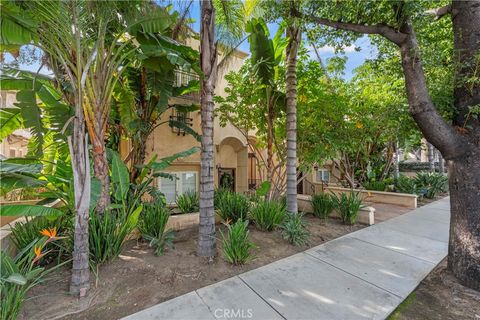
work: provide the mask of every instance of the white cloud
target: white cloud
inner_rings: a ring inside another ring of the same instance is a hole
[[[327,45],[328,46],[326,46],[319,48],[318,49],[319,53],[335,53],[335,48]],[[347,46],[343,47],[343,51],[346,53],[350,53],[355,52],[355,45],[349,45],[351,46]]]

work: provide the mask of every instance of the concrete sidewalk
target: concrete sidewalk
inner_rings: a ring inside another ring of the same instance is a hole
[[[408,296],[425,277],[447,254],[450,212],[449,198],[445,198],[395,218],[349,234],[303,252],[162,303],[124,318],[129,320],[168,319],[315,319],[384,319]]]

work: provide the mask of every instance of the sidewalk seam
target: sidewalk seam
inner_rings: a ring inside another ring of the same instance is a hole
[[[251,290],[263,301],[273,309],[281,318],[286,320],[288,318],[286,318],[273,306],[267,301],[258,293],[243,279],[242,279],[239,274],[237,277]]]
[[[379,289],[395,296],[403,301],[405,298],[402,297],[397,294],[390,291],[384,288],[370,282],[341,268],[334,265],[318,257],[313,255],[306,251],[305,250],[304,254],[308,255],[308,256],[320,261],[333,267],[339,270],[356,278],[375,287]]]

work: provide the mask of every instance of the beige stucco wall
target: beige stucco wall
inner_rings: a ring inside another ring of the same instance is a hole
[[[246,192],[248,189],[248,175],[247,168],[248,154],[246,138],[240,131],[230,124],[225,127],[221,127],[218,118],[214,119],[215,168],[214,173],[215,182],[218,186],[218,170],[219,166],[226,168],[234,168],[236,172],[235,184],[237,192]],[[200,143],[188,134],[185,135],[174,133],[168,123],[165,123],[156,128],[148,140],[146,150],[146,161],[150,160],[155,154],[160,158],[170,156],[175,153],[181,152],[195,146],[200,146]],[[224,77],[229,71],[236,71],[240,69],[247,54],[239,51],[237,51],[230,56],[227,61],[219,71],[215,92],[216,95],[224,96],[227,83]],[[200,151],[188,157],[180,159],[164,171],[170,172],[179,171],[197,171],[200,175]],[[192,129],[201,134],[201,116],[200,111],[189,112],[189,117],[192,118]],[[194,103],[199,105],[201,101],[196,101],[178,98],[172,98],[170,104],[190,104]],[[195,49],[199,50],[199,40],[191,38],[186,40],[186,43]],[[170,109],[158,122],[168,122],[174,111]],[[219,55],[219,62],[223,59],[222,52]]]

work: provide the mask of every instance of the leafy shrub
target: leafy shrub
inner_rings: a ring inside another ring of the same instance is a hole
[[[173,230],[165,230],[171,212],[166,208],[160,205],[152,204],[145,204],[143,212],[138,223],[138,227],[144,239],[150,242],[150,247],[154,248],[154,251],[157,256],[163,255],[166,246],[173,247],[174,234]]]
[[[343,223],[346,224],[354,225],[356,222],[359,210],[362,208],[362,200],[359,193],[349,192],[351,193],[343,193],[339,196],[333,194],[335,201]]]
[[[21,251],[22,250],[33,242],[42,238],[41,231],[44,230],[54,229],[60,233],[69,235],[68,234],[73,232],[73,219],[69,216],[62,216],[53,220],[46,217],[41,216],[33,218],[25,217],[26,221],[24,222],[16,222],[11,228],[11,235],[10,239],[17,249]],[[47,244],[46,249],[49,253],[42,259],[49,262],[56,256],[60,258],[64,253],[71,255],[73,248],[73,242],[70,243],[72,239],[67,238],[53,243],[51,242]]]
[[[257,203],[257,205],[252,208],[250,215],[254,222],[256,226],[260,229],[264,231],[272,231],[276,226],[280,225],[283,221],[286,213],[284,205],[278,201],[268,201],[264,200]]]
[[[236,222],[238,220],[246,220],[248,212],[250,203],[247,197],[241,194],[230,192],[226,192],[216,198],[218,201],[217,206],[220,216],[226,221]]]
[[[249,239],[248,220],[246,221],[239,219],[235,223],[231,225],[227,225],[228,229],[228,234],[225,236],[222,231],[221,233],[223,240],[223,251],[227,261],[233,264],[237,265],[244,264],[254,258],[250,250],[256,247]]]
[[[416,175],[414,180],[419,187],[427,189],[425,196],[426,197],[431,199],[435,197],[439,193],[448,191],[448,177],[444,174],[429,172],[421,172]]]
[[[113,210],[102,215],[96,214],[91,214],[89,224],[89,238],[90,258],[92,262],[97,264],[105,262],[117,257],[120,253],[127,238],[136,226],[143,207],[139,206],[132,212],[128,214],[125,210]]]
[[[55,238],[43,238],[35,240],[25,247],[13,258],[7,253],[2,250],[0,252],[0,268],[1,272],[0,281],[0,319],[16,319],[19,311],[25,299],[27,292],[32,288],[41,282],[43,277],[47,274],[64,264],[60,264],[47,270],[37,263],[45,256],[44,247],[47,242],[50,243],[56,240]]]
[[[183,213],[189,213],[198,212],[199,208],[199,194],[196,192],[192,191],[188,191],[178,197],[176,203],[179,210]]]
[[[285,240],[289,241],[292,245],[299,246],[304,245],[308,243],[308,239],[310,234],[306,228],[306,226],[303,221],[303,214],[297,213],[299,214],[287,214],[283,223],[281,227],[282,229],[282,234]]]
[[[224,198],[228,196],[227,195],[231,193],[231,191],[227,189],[221,188],[219,188],[214,191],[214,205],[215,209],[219,209],[219,204],[221,204]]]
[[[26,222],[18,222],[14,224],[11,228],[11,238],[10,238],[12,242],[18,250],[21,250],[33,242],[33,241],[42,237],[39,231],[52,227],[52,221],[51,221],[45,217],[37,217],[33,218],[29,217],[25,217]]]
[[[361,185],[367,190],[380,191],[385,191],[387,188],[387,183],[384,181],[378,181],[373,180],[365,182]]]
[[[411,194],[417,194],[418,190],[417,184],[414,178],[406,177],[408,176],[401,175],[397,180],[395,184],[395,188],[397,192]]]
[[[320,194],[315,194],[312,196],[312,200],[313,214],[317,217],[325,219],[329,218],[328,217],[335,208],[336,203],[335,202],[333,198],[328,194],[324,193],[318,193]]]

